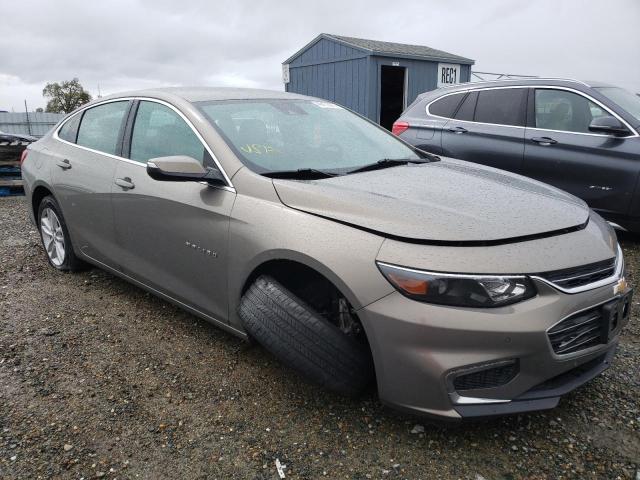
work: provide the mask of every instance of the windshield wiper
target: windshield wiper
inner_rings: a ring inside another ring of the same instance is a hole
[[[302,169],[290,170],[274,171],[262,173],[263,176],[271,178],[292,179],[298,179],[309,180],[327,178],[333,177],[337,175],[336,173],[310,168],[300,168]]]
[[[382,159],[377,161],[377,162],[365,165],[346,172],[346,174],[350,174],[363,172],[387,168],[395,166],[404,165],[411,163],[429,163],[433,160],[425,159],[411,159],[405,158],[403,159]]]

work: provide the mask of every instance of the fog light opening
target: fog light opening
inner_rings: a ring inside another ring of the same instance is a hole
[[[499,387],[505,385],[515,378],[519,372],[519,361],[516,359],[469,368],[454,372],[453,385],[454,389],[459,392]]]

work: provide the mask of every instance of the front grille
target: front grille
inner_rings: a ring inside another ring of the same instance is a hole
[[[454,386],[457,391],[477,389],[491,388],[503,385],[507,383],[515,377],[519,370],[518,362],[514,361],[500,366],[489,368],[458,376],[454,381]]]
[[[562,288],[569,289],[584,286],[607,278],[613,276],[616,270],[616,258],[581,266],[541,273],[536,275]]]
[[[551,328],[548,332],[548,336],[555,354],[566,354],[571,353],[604,343],[606,342],[606,331],[603,336],[603,329],[609,325],[603,322],[603,307],[599,306],[569,317]]]

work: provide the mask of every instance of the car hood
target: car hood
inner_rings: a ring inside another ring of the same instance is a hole
[[[312,181],[274,179],[273,183],[282,202],[289,207],[386,236],[410,241],[438,243],[481,242],[485,244],[523,240],[528,238],[558,234],[585,227],[589,217],[589,209],[582,200],[548,185],[508,172],[466,162],[449,159],[425,164],[414,164]]]

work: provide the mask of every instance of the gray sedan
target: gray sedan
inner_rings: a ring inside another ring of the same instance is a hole
[[[455,419],[551,408],[562,395],[599,374],[612,361],[620,331],[629,318],[630,290],[625,282],[623,257],[612,228],[582,201],[553,187],[499,170],[423,153],[367,120],[335,104],[306,96],[258,90],[173,88],[127,93],[100,99],[67,116],[49,135],[29,146],[22,163],[25,191],[51,266],[62,271],[78,271],[89,264],[107,270],[245,339],[252,338],[307,378],[341,394],[357,395],[375,380],[381,401],[408,411]]]

